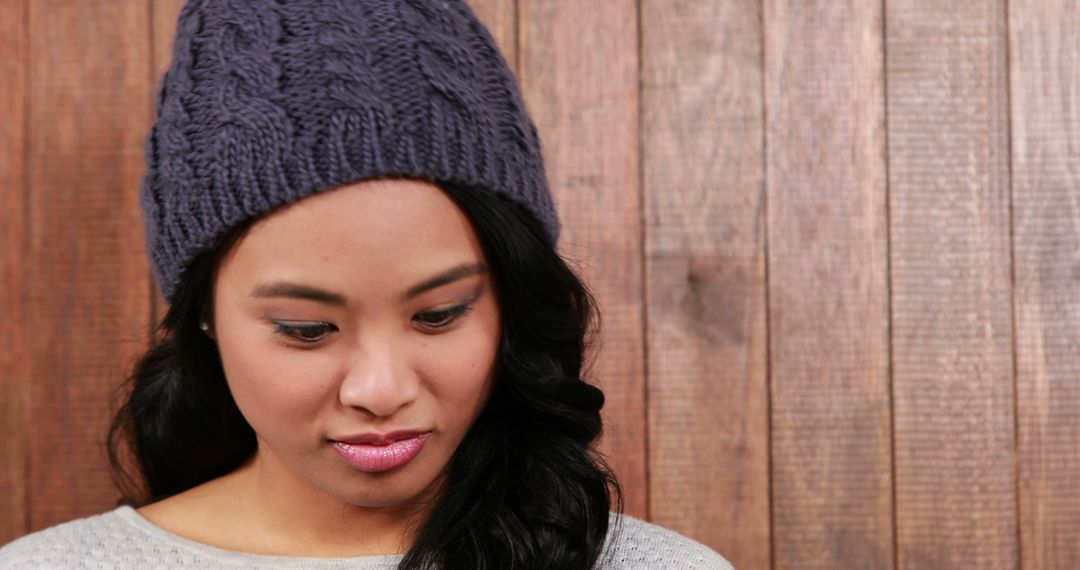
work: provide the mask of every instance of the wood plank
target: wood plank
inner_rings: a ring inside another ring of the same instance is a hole
[[[103,444],[108,417],[109,392],[129,371],[132,357],[144,346],[151,302],[138,192],[143,166],[143,140],[149,123],[151,62],[149,4],[142,2],[44,0],[30,3],[29,24],[31,51],[29,174],[29,272],[27,320],[36,324],[26,329],[33,369],[28,418],[30,438],[30,528],[34,530],[114,506],[117,495],[107,472]]]
[[[1080,389],[1076,381],[1080,376],[1080,289],[1077,285],[1080,277],[1080,174],[1075,167],[1080,156],[1080,46],[1075,35],[1080,26],[1080,4],[1075,0],[1044,2],[1017,0],[1009,3],[1010,59],[1012,122],[1012,169],[1018,421],[1020,536],[1022,568],[1063,569],[1075,567],[1080,555],[1080,493],[1076,475],[1080,470]]]
[[[172,60],[173,45],[179,14],[186,0],[152,0],[152,19],[151,42],[153,53],[153,71],[155,83],[155,88],[159,85],[161,77],[168,68]]]
[[[558,2],[523,2],[519,7],[521,76],[526,103],[535,120],[543,143],[548,175],[564,225],[559,251],[578,265],[601,306],[603,330],[591,377],[604,389],[607,399],[604,412],[606,434],[600,448],[607,454],[626,489],[626,512],[646,517],[647,487],[645,470],[642,242],[638,148],[638,76],[636,3],[631,0],[569,0]]]
[[[949,3],[920,0],[893,0],[887,4],[887,68],[889,133],[896,503],[898,564],[900,568],[1016,568],[1018,557],[1014,463],[1014,414],[1010,262],[1009,175],[1005,16],[1004,0],[977,0]]]
[[[738,568],[770,568],[767,352],[765,297],[765,255],[761,13],[759,2],[697,3],[674,11],[666,1],[648,0],[642,3],[641,31],[644,194],[645,198],[648,384],[649,506],[651,520],[714,547]]]
[[[0,321],[0,426],[4,434],[0,448],[0,544],[4,544],[25,533],[27,520],[26,499],[27,472],[26,449],[26,397],[31,375],[25,333],[29,328],[23,312],[23,303],[26,256],[25,223],[25,117],[28,53],[25,25],[27,10],[27,0],[0,0],[0,205],[0,309],[3,315]]]
[[[768,290],[771,381],[774,563],[776,569],[889,568],[894,567],[890,438],[887,204],[882,19],[881,3],[770,0],[765,3],[765,80],[768,214]]]

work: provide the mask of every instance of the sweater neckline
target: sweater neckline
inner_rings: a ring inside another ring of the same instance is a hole
[[[349,557],[301,557],[250,553],[222,548],[185,538],[153,523],[141,515],[132,506],[124,505],[113,511],[122,520],[149,535],[155,540],[177,546],[200,556],[231,562],[257,563],[263,565],[287,564],[291,567],[299,563],[306,567],[321,568],[339,567],[343,563],[354,565],[361,563],[366,565],[360,568],[383,568],[389,563],[395,563],[403,559],[405,555],[368,555]]]

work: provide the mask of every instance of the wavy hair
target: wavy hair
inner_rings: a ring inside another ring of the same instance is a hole
[[[470,219],[488,259],[500,304],[502,328],[494,388],[486,406],[452,458],[446,483],[398,569],[591,569],[602,556],[609,525],[609,511],[622,511],[621,485],[593,446],[602,431],[603,392],[583,380],[589,343],[598,329],[597,307],[587,288],[550,244],[540,223],[522,207],[492,192],[441,182],[440,186]],[[108,448],[114,478],[129,504],[146,504],[176,494],[235,470],[256,452],[256,435],[237,407],[227,385],[216,344],[199,330],[199,323],[210,314],[212,287],[217,264],[250,226],[250,221],[234,229],[217,248],[195,260],[161,324],[155,329],[154,340],[118,393],[121,403],[109,429]]]

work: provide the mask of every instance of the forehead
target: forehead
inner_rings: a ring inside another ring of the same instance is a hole
[[[316,280],[322,285],[347,288],[363,283],[385,284],[392,281],[408,281],[462,263],[484,261],[482,249],[469,220],[452,199],[435,184],[411,179],[370,180],[342,187],[305,198],[256,222],[222,260],[218,278],[224,281],[248,281],[274,279]]]

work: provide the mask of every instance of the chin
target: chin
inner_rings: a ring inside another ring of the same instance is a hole
[[[412,487],[400,488],[376,481],[376,483],[366,483],[363,489],[338,489],[333,494],[340,500],[355,507],[368,508],[390,508],[400,506],[414,507],[424,494],[422,489]]]
[[[332,481],[322,481],[316,484],[326,493],[345,503],[362,508],[387,508],[397,506],[414,506],[433,494],[429,491],[434,487],[434,476],[426,476],[400,469],[381,473],[364,473],[348,469],[346,474]]]

